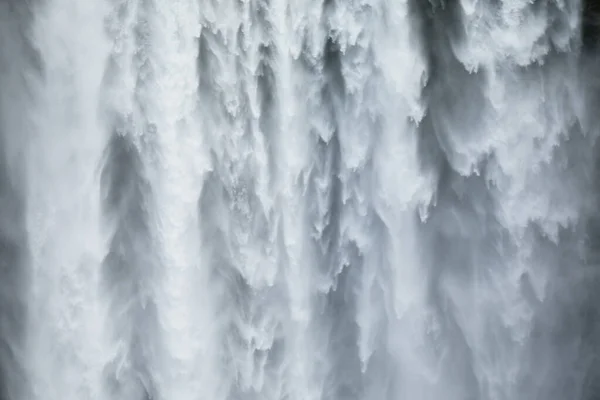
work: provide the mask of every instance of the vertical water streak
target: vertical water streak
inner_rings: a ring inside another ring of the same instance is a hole
[[[40,56],[42,75],[37,82],[35,105],[25,111],[35,126],[26,136],[27,149],[23,155],[27,167],[25,208],[31,270],[27,301],[29,311],[26,322],[26,367],[32,393],[29,398],[59,399],[68,398],[104,398],[102,373],[107,353],[105,307],[100,290],[100,266],[108,248],[102,234],[99,173],[107,136],[98,116],[100,86],[108,54],[108,43],[104,33],[102,18],[106,11],[101,3],[82,3],[65,0],[35,4],[31,37]]]
[[[139,51],[144,52],[147,75],[138,77],[143,83],[136,95],[144,108],[147,129],[140,138],[144,146],[141,150],[141,157],[152,185],[153,207],[150,213],[150,226],[157,250],[158,272],[155,292],[159,334],[162,344],[156,364],[149,366],[154,372],[159,399],[190,399],[200,395],[209,398],[219,398],[219,371],[213,368],[217,349],[214,345],[215,325],[211,323],[214,318],[208,272],[203,260],[199,230],[200,223],[197,206],[207,162],[198,116],[199,108],[197,95],[198,75],[196,64],[198,53],[197,40],[200,34],[199,4],[191,0],[178,2],[154,1],[145,2],[143,11],[144,15],[145,43]]]
[[[268,13],[268,3],[261,1],[242,2],[215,2],[201,12],[204,26],[200,42],[199,70],[201,81],[199,93],[202,105],[202,125],[210,145],[212,170],[204,186],[199,206],[205,222],[201,227],[205,254],[213,274],[220,316],[216,321],[222,333],[223,365],[231,398],[239,397],[276,399],[282,396],[280,321],[285,312],[283,293],[279,287],[278,249],[275,240],[277,233],[274,217],[270,172],[272,164],[267,143],[270,123],[278,117],[272,107],[272,41]]]
[[[157,258],[159,254],[156,248],[156,235],[151,228],[151,215],[155,206],[149,172],[149,164],[143,156],[144,152],[152,151],[149,137],[154,131],[149,121],[147,102],[144,96],[149,87],[152,69],[148,59],[151,44],[148,14],[151,3],[144,1],[116,1],[107,20],[107,30],[113,44],[111,55],[104,78],[103,111],[112,134],[111,140],[107,149],[103,174],[104,208],[108,231],[111,237],[110,251],[103,263],[104,290],[110,300],[111,331],[114,347],[109,365],[105,368],[107,388],[111,398],[142,399],[158,399],[157,378],[158,371],[152,366],[159,365],[162,346],[156,301],[156,294],[161,266]]]

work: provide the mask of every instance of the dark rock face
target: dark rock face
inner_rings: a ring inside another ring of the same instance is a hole
[[[600,40],[600,1],[596,0],[584,0],[582,10],[582,38],[584,46],[589,49],[596,49]]]

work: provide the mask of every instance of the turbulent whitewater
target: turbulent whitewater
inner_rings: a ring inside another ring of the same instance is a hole
[[[0,400],[594,400],[600,396],[600,225],[598,159],[600,64],[596,60],[600,5],[577,0],[0,0]]]

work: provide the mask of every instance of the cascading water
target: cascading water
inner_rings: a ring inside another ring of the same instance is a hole
[[[0,0],[0,400],[15,400],[591,400],[600,395],[598,274],[597,93],[594,41],[595,3],[576,0]]]

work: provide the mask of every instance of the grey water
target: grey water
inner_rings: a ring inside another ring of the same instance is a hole
[[[0,0],[0,400],[600,400],[600,185],[597,139],[600,133],[600,2],[573,0]]]

